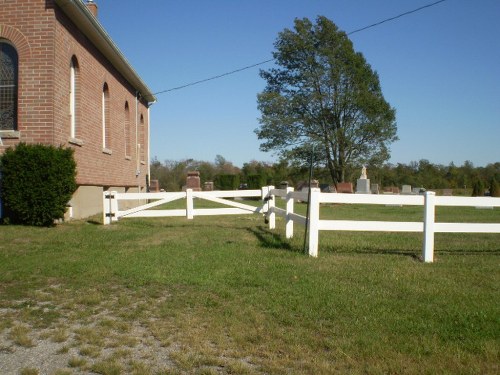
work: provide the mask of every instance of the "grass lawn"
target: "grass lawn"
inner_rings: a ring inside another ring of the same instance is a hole
[[[500,234],[436,234],[435,264],[420,263],[422,235],[410,233],[380,233],[320,232],[319,259],[303,255],[303,227],[297,226],[294,240],[284,240],[284,221],[277,219],[277,231],[268,231],[261,215],[238,216],[152,219],[124,219],[107,227],[91,221],[66,223],[53,228],[0,226],[0,373],[6,373],[12,360],[16,359],[16,373],[59,375],[77,373],[122,374],[428,374],[497,374],[500,370]],[[322,207],[321,217],[327,218],[420,221],[423,215],[421,207],[331,206]],[[437,221],[443,221],[500,222],[500,210],[443,208],[437,210]],[[39,353],[40,361],[32,361],[33,353]],[[305,205],[297,205],[296,212],[305,211]]]

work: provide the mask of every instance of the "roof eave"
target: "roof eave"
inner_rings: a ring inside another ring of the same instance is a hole
[[[55,0],[55,2],[61,9],[95,46],[139,93],[149,103],[155,102],[156,98],[151,91],[128,62],[124,56],[101,25],[88,9],[86,5],[80,0]]]

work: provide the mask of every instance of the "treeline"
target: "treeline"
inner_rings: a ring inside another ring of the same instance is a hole
[[[493,181],[500,182],[500,162],[492,163],[484,167],[474,167],[470,161],[466,161],[462,166],[456,166],[453,162],[446,166],[445,165],[433,164],[424,159],[417,162],[412,162],[408,164],[399,163],[395,165],[391,164],[387,164],[380,168],[375,168],[372,172],[370,178],[377,180],[384,186],[400,186],[404,184],[431,189],[471,189],[479,183],[487,190]]]
[[[307,167],[289,164],[286,160],[274,163],[251,161],[239,168],[218,154],[214,162],[202,161],[190,159],[175,161],[168,160],[162,163],[155,158],[151,163],[151,178],[159,181],[160,187],[166,191],[178,191],[185,185],[187,172],[195,170],[199,171],[202,184],[208,181],[217,181],[217,177],[223,175],[237,175],[241,185],[257,181],[263,185],[270,185],[279,186],[282,181],[287,181],[290,186],[297,186],[308,179],[309,171]],[[410,185],[414,187],[422,187],[426,189],[462,189],[466,192],[470,192],[474,188],[478,189],[475,195],[481,195],[485,191],[489,191],[491,186],[500,183],[500,162],[492,163],[484,167],[476,167],[467,160],[461,167],[451,163],[447,165],[434,164],[425,159],[418,162],[390,164],[386,164],[381,167],[367,166],[368,176],[372,183],[378,183],[380,187]],[[313,170],[313,178],[319,180],[320,184],[332,184],[330,173],[323,167],[315,166]],[[361,166],[348,170],[346,181],[354,184],[361,173]]]

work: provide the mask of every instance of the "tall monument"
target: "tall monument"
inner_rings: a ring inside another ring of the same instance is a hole
[[[357,181],[356,188],[356,193],[359,194],[371,194],[370,185],[370,179],[367,178],[367,171],[365,166],[363,166],[360,177]]]

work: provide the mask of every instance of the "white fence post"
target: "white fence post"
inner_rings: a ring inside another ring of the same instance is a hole
[[[267,214],[268,210],[267,202],[266,199],[269,193],[269,187],[267,186],[263,186],[261,189],[261,199],[262,209],[262,213]]]
[[[288,239],[293,237],[294,225],[293,219],[292,219],[290,214],[294,214],[294,200],[292,196],[292,193],[295,189],[291,187],[287,187],[286,192],[286,228],[286,238]]]
[[[193,193],[192,195],[193,191],[192,189],[187,189],[186,192],[186,215],[187,219],[193,219],[194,217],[194,210]]]
[[[117,198],[118,192],[116,191],[111,191],[110,208],[111,206],[111,221],[113,222],[118,221],[118,196]]]
[[[117,213],[118,209],[117,192],[115,191],[105,191],[103,194],[103,225],[107,225],[114,221],[118,221]]]
[[[275,205],[275,198],[277,198],[273,195],[271,195],[271,191],[276,187],[272,186],[268,186],[268,197],[267,201],[268,209],[268,213],[269,229],[275,229],[276,215],[273,209],[274,209]]]
[[[425,193],[424,198],[424,235],[423,250],[422,257],[424,262],[433,262],[434,252],[434,244],[435,222],[435,192],[430,191]]]
[[[111,215],[110,217],[111,212],[110,199],[110,194],[112,194],[108,191],[104,191],[103,194],[103,225],[107,225],[111,224]]]
[[[318,257],[319,233],[319,223],[320,201],[320,197],[321,191],[317,188],[310,188],[311,190],[309,206],[309,216],[307,224],[308,226],[308,233],[309,237],[308,242],[308,247],[309,255],[313,257]]]

